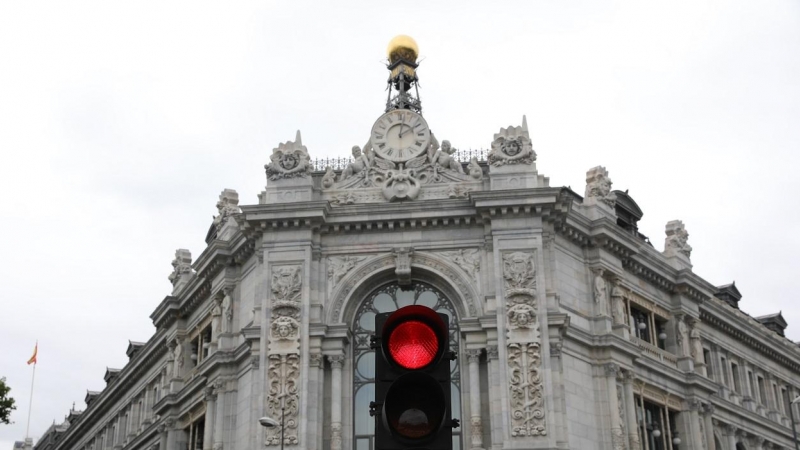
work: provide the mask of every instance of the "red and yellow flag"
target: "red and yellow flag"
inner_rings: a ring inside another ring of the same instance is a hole
[[[38,342],[37,340],[33,354],[29,360],[27,362],[28,365],[37,363],[38,346]]]

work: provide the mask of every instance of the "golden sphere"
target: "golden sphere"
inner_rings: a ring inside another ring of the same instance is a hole
[[[391,40],[387,48],[387,55],[390,61],[393,62],[400,57],[415,62],[419,54],[419,49],[417,44],[414,39],[406,35],[398,35]]]

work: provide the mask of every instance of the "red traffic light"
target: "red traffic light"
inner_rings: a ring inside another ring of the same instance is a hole
[[[416,320],[411,320],[400,324],[390,333],[388,344],[389,352],[393,360],[402,367],[408,369],[418,369],[426,366],[432,362],[438,353],[439,347],[438,339],[433,329],[423,322]]]
[[[431,309],[417,304],[400,308],[387,319],[383,329],[383,340],[387,354],[394,363],[405,369],[412,370],[425,368],[438,359],[442,354],[448,338],[448,333],[445,325],[440,317]]]

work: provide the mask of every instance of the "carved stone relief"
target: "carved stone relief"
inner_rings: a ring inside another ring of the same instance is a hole
[[[273,266],[271,274],[272,316],[269,328],[269,350],[267,358],[267,376],[268,380],[267,409],[269,417],[280,417],[282,413],[285,421],[284,445],[295,445],[299,442],[298,433],[299,393],[298,386],[300,375],[300,326],[301,308],[300,303],[302,288],[302,269],[300,265]],[[265,445],[272,446],[280,445],[280,429],[268,428]]]
[[[213,218],[213,224],[217,232],[218,232],[231,216],[240,212],[239,205],[239,197],[237,191],[230,189],[225,189],[219,196],[219,200],[216,205],[219,214]]]
[[[689,234],[681,220],[674,220],[667,223],[665,232],[666,234],[664,253],[668,256],[676,254],[681,254],[689,258],[691,255],[692,248],[688,243]]]
[[[488,155],[488,160],[491,165],[497,167],[506,165],[525,164],[532,164],[536,159],[536,154],[533,150],[527,127],[526,119],[524,117],[522,126],[510,126],[506,128],[501,128],[500,132],[495,134],[491,145],[491,149]]]
[[[480,252],[476,249],[460,249],[462,250],[440,252],[441,255],[454,263],[459,267],[467,274],[474,279],[477,275],[480,269]]]
[[[403,248],[396,248],[392,251],[395,257],[395,271],[399,285],[407,285],[411,284],[411,257],[414,252],[413,248],[401,247]]]
[[[611,190],[612,182],[608,176],[608,172],[603,166],[598,166],[588,170],[586,176],[585,203],[590,204],[595,201],[599,201],[604,203],[613,208],[616,203],[616,196]]]
[[[298,129],[294,143],[291,140],[281,144],[273,150],[270,160],[271,162],[265,166],[266,172],[269,180],[276,180],[286,178],[303,177],[307,177],[309,172],[310,157],[306,147],[302,144],[300,131]]]
[[[185,249],[178,249],[175,253],[175,257],[171,263],[173,270],[167,279],[175,286],[182,275],[193,273],[191,265],[192,261],[192,257],[190,251]]]
[[[536,284],[536,274],[533,253],[523,252],[516,252],[503,255],[503,271],[506,306],[506,318],[510,400],[511,405],[511,437],[520,437],[543,436],[547,434],[545,418],[543,383],[541,368],[541,338],[537,311]]]
[[[344,276],[362,261],[366,260],[366,257],[349,256],[333,256],[328,258],[328,267],[327,271],[328,279],[328,292],[332,291],[335,286],[339,283]]]

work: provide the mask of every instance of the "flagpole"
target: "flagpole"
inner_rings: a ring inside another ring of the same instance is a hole
[[[32,403],[34,384],[35,376],[36,362],[34,362],[33,367],[32,375],[31,388],[29,403],[29,411],[26,429],[25,439],[27,440],[29,437],[29,430],[30,422],[32,407]],[[38,348],[38,342],[37,345]]]

